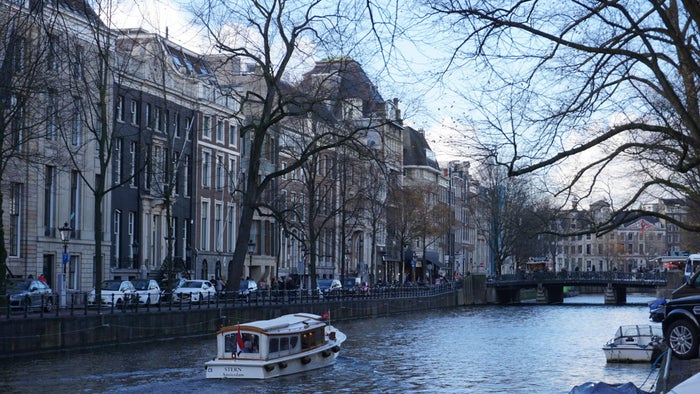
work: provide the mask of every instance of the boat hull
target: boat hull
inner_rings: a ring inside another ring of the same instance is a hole
[[[269,360],[221,359],[215,359],[205,363],[206,378],[223,379],[229,378],[234,379],[266,379],[300,373],[330,366],[334,364],[338,354],[339,347],[335,347],[336,351],[334,351],[334,346],[328,346],[311,352],[296,354],[293,356]]]
[[[650,346],[650,347],[643,349],[637,347],[631,348],[633,347],[626,348],[619,346],[611,348],[603,348],[607,361],[607,362],[630,363],[647,363],[651,361],[655,353],[655,348]]]

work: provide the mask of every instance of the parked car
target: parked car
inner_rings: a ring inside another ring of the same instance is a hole
[[[663,333],[668,346],[676,357],[680,359],[690,359],[698,357],[698,351],[700,343],[700,324],[698,318],[700,314],[700,295],[696,295],[677,299],[667,300],[665,308],[665,317],[662,323]]]
[[[53,310],[55,299],[55,295],[50,287],[45,283],[36,279],[25,279],[27,280],[11,281],[8,283],[7,292],[10,298],[10,307],[13,309],[43,309],[46,313]]]
[[[320,296],[324,298],[331,297],[340,297],[342,290],[342,285],[339,279],[323,279],[321,280],[317,280],[318,287]]]
[[[161,293],[160,302],[167,302],[171,301],[172,297],[171,296],[174,290],[179,287],[188,280],[184,278],[180,278],[173,282],[174,283],[169,284],[167,280],[163,280],[159,285],[161,289]],[[167,288],[170,284],[173,288]]]
[[[106,280],[101,283],[101,304],[120,307],[125,307],[136,300],[137,295],[136,290],[132,282],[128,280]],[[88,305],[97,305],[96,296],[96,292],[94,288],[88,295]]]
[[[257,300],[258,294],[258,286],[256,282],[252,280],[243,280],[240,281],[238,293],[239,298],[244,298],[248,302],[252,300]]]
[[[649,304],[650,314],[650,320],[654,322],[662,322],[665,317],[665,307],[667,302],[666,298],[660,298]]]
[[[207,280],[186,280],[183,284],[176,288],[172,293],[174,302],[190,302],[213,301],[216,296],[216,290],[213,284]]]
[[[160,303],[161,295],[161,290],[156,280],[150,279],[137,279],[132,282],[136,290],[137,297],[139,304],[156,305]]]
[[[360,278],[345,278],[343,283],[342,286],[342,290],[344,294],[353,295],[359,294],[360,290],[359,286],[360,284]]]

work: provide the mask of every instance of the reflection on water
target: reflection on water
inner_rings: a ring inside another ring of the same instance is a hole
[[[334,322],[349,336],[335,366],[313,372],[265,381],[225,381],[204,379],[203,363],[215,354],[214,337],[153,343],[1,361],[0,366],[0,391],[4,393],[37,392],[49,387],[52,392],[114,393],[159,392],[182,393],[254,393],[285,392],[289,393],[354,392],[428,393],[439,392],[466,393],[567,393],[573,386],[589,381],[620,383],[631,381],[639,386],[649,377],[644,388],[649,389],[656,376],[647,365],[606,364],[601,347],[621,324],[650,324],[647,306],[604,306],[595,298],[579,297],[578,301],[587,305],[576,305],[540,306],[534,305],[465,307],[358,321]],[[651,297],[640,297],[639,302],[647,302]]]

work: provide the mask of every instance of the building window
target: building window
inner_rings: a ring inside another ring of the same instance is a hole
[[[82,143],[82,129],[83,123],[82,100],[79,98],[75,98],[74,101],[73,120],[73,124],[71,137],[72,145],[77,146]]]
[[[238,145],[237,144],[238,138],[238,131],[237,126],[234,122],[230,121],[229,122],[229,139],[228,144],[234,146]]]
[[[24,39],[20,37],[16,37],[13,41],[14,45],[14,51],[12,54],[12,65],[14,73],[19,73],[24,70],[25,58],[25,44]]]
[[[222,190],[224,186],[225,173],[224,160],[224,155],[217,155],[216,168],[216,175],[215,180],[216,184],[215,186],[217,190]]]
[[[114,167],[113,184],[121,184],[122,168],[123,159],[122,154],[122,138],[116,138],[114,142]]]
[[[49,47],[47,53],[47,69],[50,71],[57,71],[59,66],[58,54],[56,49],[59,43],[59,38],[54,35],[49,35]]]
[[[122,212],[118,209],[114,211],[113,226],[113,235],[114,243],[113,247],[114,251],[114,261],[116,261],[118,267],[121,259],[121,233],[120,235],[121,218]]]
[[[203,119],[202,133],[203,137],[207,139],[211,139],[211,117],[209,116],[204,116]]]
[[[223,142],[224,138],[224,122],[221,120],[217,120],[216,133],[216,141],[219,142]]]
[[[80,179],[79,171],[75,170],[71,170],[70,189],[70,225],[73,230],[73,238],[80,239],[80,210],[82,201],[81,200]]]
[[[227,222],[226,226],[227,230],[227,243],[226,247],[228,252],[233,252],[235,245],[235,220],[236,214],[235,216],[234,206],[230,205],[227,210]]]
[[[117,98],[116,113],[116,117],[118,122],[123,122],[124,120],[124,97],[120,95]]]
[[[154,115],[155,129],[158,131],[163,131],[163,121],[162,116],[163,118],[163,112],[161,108],[156,106],[155,109]]]
[[[191,193],[190,187],[190,157],[191,156],[187,155],[184,158],[184,166],[183,170],[184,170],[183,178],[184,190],[184,195],[188,197]]]
[[[14,257],[20,257],[21,233],[21,220],[22,216],[21,214],[23,205],[22,188],[23,185],[19,183],[12,183],[10,186],[10,205],[9,242],[9,256]]]
[[[179,112],[176,112],[173,118],[173,128],[174,134],[176,138],[180,138],[181,137],[180,132],[180,116]]]
[[[137,101],[133,100],[131,100],[130,105],[130,121],[132,125],[137,125],[138,123],[138,105]]]
[[[236,186],[236,181],[237,168],[236,159],[234,158],[229,158],[228,179],[228,192],[232,194],[235,190]]]
[[[203,250],[209,250],[209,226],[208,219],[209,201],[203,201],[201,205],[201,227],[200,232],[201,230],[200,249]]]
[[[55,221],[54,223],[55,201],[55,167],[50,166],[46,166],[44,173],[44,226],[44,235],[50,237],[54,235]]]
[[[214,235],[216,244],[215,249],[217,251],[223,251],[223,207],[221,203],[215,203],[215,220]]]
[[[211,158],[211,154],[208,152],[202,152],[202,186],[206,188],[210,186],[211,170],[210,166]]]
[[[57,96],[56,90],[50,89],[47,96],[46,111],[46,138],[52,141],[56,140],[57,128],[58,122],[58,118],[56,102],[56,94]]]
[[[129,177],[130,175],[130,186],[135,187],[137,183],[136,169],[137,167],[137,141],[131,141],[130,144],[130,172]]]
[[[13,105],[12,113],[14,112],[10,119],[11,125],[12,141],[14,146],[19,153],[23,150],[24,130],[24,107],[16,107],[17,101],[16,95],[11,98]]]
[[[185,132],[186,138],[188,141],[192,139],[193,125],[193,118],[187,117],[185,119]]]
[[[152,108],[150,103],[149,102],[146,106],[145,110],[146,110],[145,114],[146,122],[146,127],[150,129],[153,125],[152,120]]]
[[[82,46],[76,46],[75,57],[72,65],[73,71],[73,77],[77,79],[82,78],[83,74],[84,54],[84,50]]]

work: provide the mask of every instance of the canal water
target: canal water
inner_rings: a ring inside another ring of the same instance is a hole
[[[631,382],[650,391],[659,371],[647,365],[607,364],[601,347],[621,324],[653,324],[648,319],[648,307],[644,305],[604,306],[601,296],[581,296],[565,300],[565,305],[547,306],[533,305],[464,307],[366,320],[333,323],[348,336],[336,364],[330,368],[264,381],[209,380],[204,378],[203,364],[215,354],[215,337],[151,343],[0,361],[0,393],[193,393],[325,393],[329,392],[370,393],[566,393],[574,386],[589,381],[615,383]],[[628,302],[644,303],[653,299],[646,296],[628,296]]]

